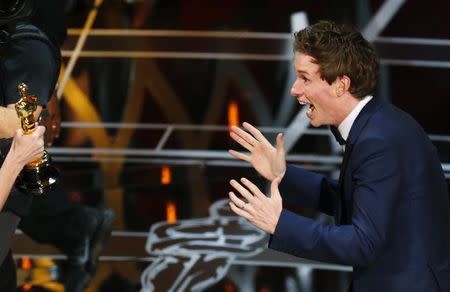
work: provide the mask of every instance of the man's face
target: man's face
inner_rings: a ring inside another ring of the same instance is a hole
[[[336,96],[334,83],[330,85],[326,81],[321,78],[319,71],[319,65],[313,62],[313,58],[302,53],[296,53],[294,64],[296,75],[296,79],[291,89],[291,95],[295,96],[300,104],[308,106],[307,116],[314,127],[318,127],[322,125],[333,125],[337,126],[341,121],[338,114],[338,99]]]

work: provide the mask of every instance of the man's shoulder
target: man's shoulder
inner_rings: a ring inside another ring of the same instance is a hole
[[[375,112],[373,114],[358,139],[360,143],[368,140],[379,141],[376,143],[383,143],[385,146],[390,147],[406,149],[414,145],[429,145],[429,140],[426,133],[420,124],[408,113],[388,102],[386,102]]]
[[[420,128],[420,126],[416,120],[408,113],[389,102],[383,102],[379,107],[374,113],[371,118],[367,128],[371,131],[381,131],[384,133],[394,132],[398,135],[402,134],[402,130],[413,128]]]

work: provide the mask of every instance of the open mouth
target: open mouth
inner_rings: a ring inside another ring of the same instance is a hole
[[[312,114],[312,113],[315,109],[314,105],[310,104],[311,103],[304,102],[299,100],[299,103],[302,105],[309,106],[308,110],[306,114],[308,118],[311,118]]]

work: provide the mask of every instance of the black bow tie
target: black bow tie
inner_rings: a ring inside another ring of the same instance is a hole
[[[340,145],[345,145],[346,143],[345,139],[344,139],[339,131],[336,127],[332,126],[330,126],[330,129],[335,138]]]

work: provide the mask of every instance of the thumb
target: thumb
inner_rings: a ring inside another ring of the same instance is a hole
[[[283,134],[279,132],[276,138],[276,147],[278,154],[280,154],[284,155],[284,141]]]
[[[35,135],[39,137],[43,135],[46,129],[44,126],[37,126],[35,132],[34,130]]]
[[[280,177],[276,177],[276,178],[272,180],[271,185],[271,198],[274,199],[281,199],[281,196],[279,190],[279,185],[281,181],[281,179]]]

